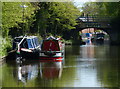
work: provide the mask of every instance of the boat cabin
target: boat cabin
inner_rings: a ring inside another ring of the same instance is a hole
[[[45,40],[44,39],[41,46],[41,50],[44,51],[59,51],[63,50],[63,43],[61,41],[54,38],[49,38]]]
[[[37,36],[28,36],[24,37],[22,36],[18,36],[20,37],[15,37],[13,41],[13,50],[17,48],[17,45],[20,44],[20,48],[32,49],[36,49],[39,45]]]
[[[16,50],[16,59],[23,59],[23,58],[27,59],[31,59],[38,58],[40,49],[40,47],[37,36],[26,36],[22,37],[24,36],[18,36],[20,37],[15,37],[13,41],[13,50]]]
[[[45,60],[49,61],[47,60],[54,61],[62,61],[64,57],[64,49],[65,45],[60,39],[52,37],[50,37],[42,41],[41,47],[41,51],[39,56],[42,61],[43,58],[43,62]]]

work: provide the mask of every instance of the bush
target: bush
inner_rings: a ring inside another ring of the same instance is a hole
[[[8,53],[10,51],[12,47],[11,42],[11,38],[7,38],[3,40],[2,39],[1,47],[0,51],[1,49],[0,53],[1,57],[7,55],[7,51]]]

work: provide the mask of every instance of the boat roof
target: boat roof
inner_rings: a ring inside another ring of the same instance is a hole
[[[56,38],[52,36],[50,36],[47,38],[43,40],[58,40],[56,41],[63,39],[61,38]]]
[[[27,36],[24,38],[29,39],[37,38],[37,36]],[[24,37],[25,36],[18,36],[20,37],[15,37],[15,39],[20,39]]]
[[[49,37],[45,40],[53,40],[51,39],[56,40],[56,38],[52,36]]]

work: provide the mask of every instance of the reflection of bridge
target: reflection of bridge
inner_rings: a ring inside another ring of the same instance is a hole
[[[71,34],[72,32],[72,36],[74,39],[75,40],[79,39],[79,31],[80,31],[87,28],[93,28],[97,29],[102,30],[108,33],[110,37],[110,40],[113,44],[113,42],[117,42],[120,41],[119,38],[119,33],[118,28],[114,29],[111,25],[111,23],[112,17],[108,16],[94,16],[96,15],[92,16],[86,15],[88,16],[82,16],[78,17],[77,21],[78,23],[77,27],[76,25],[76,30],[72,30]]]

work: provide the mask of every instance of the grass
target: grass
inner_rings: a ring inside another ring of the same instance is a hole
[[[9,38],[2,38],[2,36],[0,36],[0,58],[7,55],[7,52],[11,50],[11,39]]]

